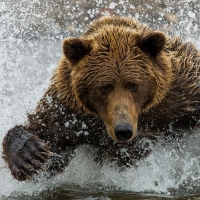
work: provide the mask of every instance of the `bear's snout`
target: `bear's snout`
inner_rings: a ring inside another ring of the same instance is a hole
[[[132,138],[133,134],[133,128],[131,124],[129,123],[119,123],[121,124],[117,124],[115,127],[115,134],[117,138],[118,139],[122,141],[128,140]]]

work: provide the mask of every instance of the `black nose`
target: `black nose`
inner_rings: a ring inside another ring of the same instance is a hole
[[[133,129],[131,124],[129,123],[119,123],[121,124],[117,124],[115,127],[115,134],[117,138],[117,139],[122,140],[127,140],[131,138],[133,134]]]

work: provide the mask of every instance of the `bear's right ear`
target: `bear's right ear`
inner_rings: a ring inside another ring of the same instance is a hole
[[[164,46],[166,42],[166,38],[164,34],[162,32],[154,31],[145,36],[140,38],[138,44],[141,49],[142,50],[149,54],[153,57],[155,57],[160,53]]]
[[[91,49],[91,41],[89,40],[85,40],[77,38],[68,38],[63,41],[63,52],[65,56],[72,64],[76,64],[77,63],[85,56],[90,53]]]

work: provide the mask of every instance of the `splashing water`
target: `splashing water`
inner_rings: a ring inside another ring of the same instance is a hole
[[[200,3],[196,1],[156,1],[146,0],[146,2],[138,0],[132,4],[128,1],[124,0],[116,1],[67,1],[43,0],[45,1],[36,0],[29,2],[26,0],[15,1],[7,0],[1,0],[0,5],[0,80],[1,84],[0,91],[0,143],[8,130],[15,125],[22,123],[26,120],[26,113],[33,109],[45,90],[48,86],[50,77],[56,67],[61,54],[61,46],[63,38],[71,35],[76,36],[82,33],[86,25],[93,19],[100,15],[109,14],[124,15],[137,18],[143,22],[147,22],[152,26],[166,31],[172,35],[178,34],[187,39],[190,38],[199,46],[199,13]],[[13,179],[5,162],[0,157],[0,199],[7,198],[17,198],[25,196],[31,197],[39,196],[45,191],[49,191],[53,195],[55,190],[75,190],[70,188],[79,188],[79,190],[118,192],[119,191],[126,191],[123,195],[128,194],[127,192],[160,194],[181,196],[195,194],[200,196],[200,129],[197,129],[192,132],[186,132],[184,138],[179,141],[168,141],[167,143],[160,140],[152,149],[152,153],[146,158],[137,162],[135,166],[122,171],[113,167],[111,163],[107,163],[102,166],[97,165],[91,158],[91,147],[87,146],[78,147],[75,157],[67,167],[64,172],[48,180],[43,174],[33,177],[33,180],[23,182],[19,182]],[[91,196],[87,199],[96,199]]]

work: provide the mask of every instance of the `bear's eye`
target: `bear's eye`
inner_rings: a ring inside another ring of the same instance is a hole
[[[138,84],[134,83],[129,83],[126,85],[126,89],[130,91],[131,92],[137,92],[138,88]]]
[[[109,84],[109,85],[102,86],[100,89],[100,93],[105,95],[111,93],[112,92],[114,88],[113,85]]]

